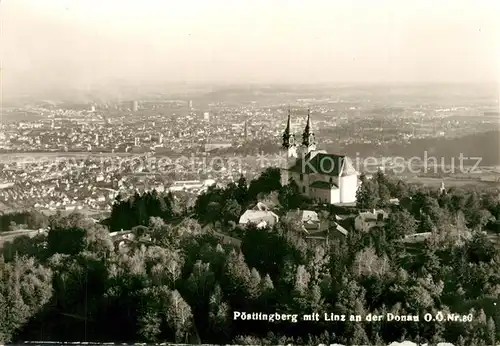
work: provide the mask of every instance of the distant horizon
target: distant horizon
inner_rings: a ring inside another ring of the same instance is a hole
[[[451,84],[487,84],[500,82],[500,25],[496,13],[500,13],[500,2],[492,0],[474,1],[470,0],[440,1],[381,0],[375,3],[368,0],[349,2],[339,0],[273,1],[258,0],[241,2],[222,0],[203,1],[133,0],[12,0],[0,2],[2,16],[0,41],[3,95],[37,93],[49,89],[68,89],[85,90],[103,87],[114,88],[126,84],[140,89],[166,81],[204,85],[284,85],[288,84],[313,85],[347,84],[352,85]]]
[[[0,95],[0,106],[8,107],[21,101],[26,102],[41,102],[45,101],[86,103],[91,102],[118,102],[136,99],[145,101],[162,97],[184,99],[202,97],[211,92],[247,92],[258,91],[265,92],[272,88],[276,93],[285,92],[296,93],[299,98],[303,91],[303,97],[316,97],[323,98],[327,97],[326,93],[331,92],[330,97],[335,97],[335,91],[342,92],[351,90],[355,94],[359,92],[372,92],[380,95],[384,93],[384,89],[392,95],[396,95],[400,92],[404,93],[408,89],[415,89],[419,90],[418,96],[446,96],[459,92],[494,98],[496,103],[500,104],[500,84],[492,82],[439,82],[375,83],[371,82],[335,83],[262,83],[198,82],[165,82],[161,83],[151,83],[147,85],[122,84],[113,86],[96,87],[91,89],[62,87],[29,92],[9,93],[2,89]],[[318,95],[310,95],[311,92],[318,92]],[[273,90],[268,91],[272,94]]]
[[[41,88],[34,90],[27,88],[24,90],[12,90],[6,87],[0,77],[0,85],[1,97],[5,100],[14,99],[30,95],[35,97],[55,93],[83,93],[87,92],[92,93],[111,93],[120,92],[124,89],[134,89],[139,93],[151,88],[153,93],[164,93],[169,94],[176,91],[171,91],[159,90],[162,88],[169,88],[184,87],[189,89],[202,88],[211,88],[217,90],[232,88],[240,89],[253,88],[257,89],[274,88],[295,89],[299,87],[325,89],[372,88],[402,88],[445,87],[471,87],[483,89],[492,89],[493,92],[497,92],[500,99],[500,81],[422,81],[382,82],[369,81],[319,82],[259,82],[251,81],[245,82],[223,81],[219,80],[209,81],[162,81],[142,82],[124,81],[116,80],[100,84],[87,86],[53,85],[49,87]],[[182,93],[185,91],[177,91]]]
[[[121,81],[118,80],[96,85],[86,86],[52,86],[40,92],[60,89],[84,91],[89,90],[105,88],[115,89],[124,88],[158,87],[169,86],[206,87],[226,88],[229,87],[252,87],[259,88],[276,87],[293,88],[303,86],[309,87],[330,88],[369,87],[384,87],[388,86],[403,87],[447,86],[467,86],[490,87],[496,87],[500,88],[500,82],[494,81],[426,81],[376,82],[378,81],[362,81],[320,82],[307,81],[273,82],[269,82],[241,81],[241,82],[217,80],[209,81],[167,81],[143,82]]]

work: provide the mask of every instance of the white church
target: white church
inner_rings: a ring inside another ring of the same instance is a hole
[[[302,142],[300,146],[296,144],[294,135],[291,129],[291,116],[289,110],[287,125],[283,135],[283,141],[282,146],[286,153],[287,161],[285,166],[281,171],[281,181],[282,185],[286,185],[292,180],[297,184],[302,194],[320,203],[331,204],[350,204],[356,202],[356,193],[360,182],[358,178],[359,174],[354,167],[351,160],[344,155],[329,154],[324,150],[317,150],[314,135],[312,129],[310,111],[308,111],[307,122],[302,137]]]

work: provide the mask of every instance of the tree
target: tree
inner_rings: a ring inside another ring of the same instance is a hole
[[[474,190],[472,193],[470,193],[465,204],[465,209],[464,209],[467,220],[470,222],[474,219],[474,216],[478,213],[481,208],[481,202],[478,195]]]
[[[164,199],[160,199],[162,212],[161,213],[163,218],[168,219],[172,217],[175,218],[186,216],[191,210],[195,204],[195,200],[192,195],[184,191],[179,191],[174,194],[170,193]]]
[[[401,210],[390,214],[385,227],[385,233],[388,239],[396,239],[404,237],[404,236],[413,234],[416,232],[417,226],[416,221],[413,217],[409,212],[405,210]]]
[[[207,216],[207,220],[211,221],[214,225],[216,221],[217,221],[221,219],[221,212],[222,212],[220,203],[216,202],[210,202],[207,206],[206,214]]]
[[[0,309],[2,312],[0,315],[0,339],[10,341],[29,319],[34,316],[43,309],[44,305],[48,303],[52,295],[52,273],[49,269],[37,264],[33,258],[17,257],[10,264],[0,263]]]
[[[230,199],[225,202],[224,207],[222,213],[224,219],[226,223],[230,221],[232,221],[236,222],[239,220],[241,213],[241,207],[237,200],[233,199]]]
[[[158,286],[156,287],[150,287],[140,290],[139,294],[141,301],[137,322],[138,326],[138,334],[144,341],[151,342],[157,342],[161,334],[166,316],[165,311],[167,310],[170,296],[170,292],[168,288],[164,286]]]
[[[214,273],[211,271],[209,263],[202,263],[199,259],[195,264],[192,272],[188,280],[187,284],[193,298],[193,302],[203,303],[206,299],[208,302],[208,298],[213,289],[214,289],[215,281]]]
[[[162,320],[160,314],[155,311],[148,311],[141,314],[138,318],[138,334],[142,337],[144,341],[149,342],[156,342],[158,339],[158,337],[161,333],[161,326]]]
[[[436,230],[436,226],[434,222],[428,214],[423,214],[421,218],[421,221],[418,227],[420,233],[430,232],[434,232]]]
[[[177,280],[180,279],[182,267],[184,263],[184,259],[179,250],[174,251],[158,246],[150,246],[143,252],[143,262],[149,279],[156,285],[168,287],[171,289],[175,288]]]
[[[221,206],[223,205],[225,191],[215,186],[210,186],[207,191],[198,196],[193,209],[199,220],[214,223],[215,221],[220,219]]]
[[[189,331],[192,326],[192,318],[193,318],[190,306],[187,304],[177,290],[173,290],[175,291],[171,291],[169,299],[169,305],[167,311],[167,320],[169,325],[175,332],[175,338],[177,343],[185,342],[187,335]]]
[[[85,247],[85,241],[86,233],[85,226],[79,226],[76,224],[66,224],[64,219],[61,225],[58,224],[50,226],[47,239],[48,249],[48,253],[53,254],[58,253],[71,255],[75,255],[82,251]]]
[[[300,265],[297,269],[296,275],[295,286],[295,291],[302,295],[306,293],[308,289],[309,282],[311,277],[304,265]]]
[[[260,176],[256,179],[251,181],[250,185],[248,189],[248,196],[249,200],[255,200],[259,194],[268,194],[274,191],[279,191],[281,188],[281,173],[279,168],[270,167],[263,171]]]
[[[497,332],[496,331],[496,326],[494,321],[492,317],[491,316],[488,320],[486,328],[486,340],[488,344],[495,345],[496,343],[497,338],[496,337]]]
[[[318,246],[308,253],[309,255],[307,261],[307,269],[311,276],[311,282],[314,284],[321,282],[324,276],[328,274],[328,265],[331,259],[329,254],[325,246]]]
[[[379,193],[378,191],[379,198],[377,202],[377,206],[381,208],[387,207],[390,203],[391,196],[389,188],[385,184],[381,185],[379,182]]]
[[[85,248],[90,252],[102,255],[105,257],[109,257],[114,250],[114,245],[108,230],[100,226],[96,226],[86,230],[84,241],[85,243]]]
[[[425,288],[420,285],[416,285],[409,288],[409,292],[406,296],[406,302],[408,311],[414,313],[419,313],[427,309],[431,308],[434,304],[433,298]]]
[[[13,232],[19,229],[19,227],[16,223],[15,221],[11,221],[9,226],[8,229],[9,232]]]
[[[150,231],[150,229],[149,228],[145,226],[140,225],[132,228],[132,234],[134,234],[136,240],[137,240],[146,236],[147,236]]]
[[[447,195],[437,197],[436,190],[405,185],[407,197],[394,207],[388,219],[365,235],[350,231],[346,237],[329,239],[327,246],[305,236],[297,213],[285,213],[272,228],[258,229],[252,224],[241,232],[242,244],[219,238],[207,221],[223,222],[227,212],[235,210],[245,186],[230,183],[226,188],[212,187],[197,199],[197,220],[176,212],[169,204],[170,195],[162,195],[154,191],[119,199],[113,209],[115,223],[133,229],[137,236],[152,235],[138,246],[127,242],[116,252],[108,230],[77,213],[65,217],[60,213],[49,219],[49,235],[39,234],[36,238],[18,237],[11,243],[4,243],[0,260],[0,328],[0,337],[8,340],[55,339],[69,341],[87,338],[99,342],[112,339],[125,343],[140,341],[157,343],[166,340],[193,343],[187,336],[197,336],[199,329],[204,343],[227,344],[239,340],[260,344],[310,344],[329,343],[386,344],[397,339],[411,340],[418,343],[446,341],[456,344],[487,345],[498,341],[500,321],[497,307],[500,290],[500,253],[490,235],[480,231],[482,227],[493,228],[496,199],[486,197],[495,193],[474,188],[451,189]],[[474,317],[472,323],[437,322],[395,323],[309,323],[299,320],[295,329],[288,323],[232,320],[235,311],[271,313],[328,312],[350,316],[372,314],[385,316],[389,312],[400,315],[442,312],[445,317],[451,312],[465,314],[470,310]],[[258,192],[252,203],[261,198],[279,199],[287,209],[289,186],[265,193],[258,178],[252,181]],[[377,195],[384,195],[383,186],[387,186],[393,197],[398,184],[389,177],[377,175],[371,180],[362,177],[365,188],[372,183]],[[430,239],[422,244],[408,244],[397,241],[414,230],[432,232]],[[0,223],[6,228],[11,221],[24,225],[29,214],[20,212],[0,216]],[[207,212],[210,203],[219,205],[217,218]],[[477,212],[470,214],[465,203],[471,206],[479,205]],[[319,210],[321,221],[328,222],[329,216]],[[472,240],[461,235],[472,234]]]
[[[399,180],[394,186],[394,188],[392,192],[391,190],[391,195],[392,195],[396,198],[400,199],[400,200],[408,196],[408,186],[401,180]]]
[[[357,283],[356,281],[346,277],[344,277],[341,282],[340,285],[341,290],[340,290],[336,304],[336,307],[343,313],[354,313],[362,315],[364,314],[363,308],[365,304],[365,298],[366,290]]]
[[[281,206],[279,200],[279,192],[277,191],[273,191],[267,194],[262,193],[257,196],[257,201],[263,204],[267,207],[268,210],[277,210],[281,208]]]
[[[442,215],[441,209],[437,200],[429,196],[424,196],[424,197],[420,206],[420,215],[424,214],[429,216],[434,223],[438,223],[441,221]]]
[[[361,172],[360,176],[359,174],[359,179],[362,184],[366,182],[367,180],[368,182],[368,179],[365,173],[364,172]]]
[[[302,202],[303,202],[303,198],[299,188],[296,182],[292,179],[289,184],[283,186],[280,190],[278,199],[280,204],[285,210],[289,210],[299,208]]]
[[[374,276],[379,278],[385,276],[389,272],[390,268],[390,264],[388,258],[385,257],[381,258],[377,255],[375,249],[371,248],[367,248],[358,253],[354,261],[353,268],[353,274],[357,276]]]
[[[365,345],[369,343],[369,341],[368,336],[367,336],[362,324],[358,323],[353,323],[352,326],[352,331],[349,333],[352,333],[348,339],[354,345]]]
[[[471,217],[471,226],[479,230],[481,230],[489,223],[495,220],[494,219],[494,218],[490,211],[486,209],[481,209],[474,213]]]
[[[238,186],[233,182],[229,182],[223,190],[222,196],[225,201],[232,199],[236,200],[238,195]]]
[[[264,170],[258,179],[262,189],[260,192],[268,193],[272,191],[278,191],[281,187],[281,173],[279,168],[271,167]]]
[[[233,250],[229,255],[227,260],[222,283],[223,287],[229,298],[231,303],[234,304],[240,308],[246,306],[245,301],[241,298],[248,298],[250,290],[249,285],[251,274],[250,270],[246,264],[242,253],[238,253]],[[237,301],[241,302],[238,305]]]
[[[249,298],[256,300],[259,296],[261,292],[260,291],[260,287],[262,279],[258,271],[254,268],[251,269],[249,280]]]
[[[474,263],[483,262],[490,262],[494,257],[497,251],[493,243],[488,239],[487,235],[481,233],[477,233],[473,235],[473,237],[467,244],[467,250],[468,256],[470,261]]]
[[[6,242],[3,244],[2,253],[5,261],[10,262],[17,256],[21,257],[24,256],[38,258],[40,259],[44,257],[45,252],[43,248],[43,243],[45,239],[38,236],[34,238],[32,238],[26,235],[22,235],[17,237],[11,242]]]
[[[311,292],[309,286],[311,276],[304,265],[298,265],[295,276],[293,294],[293,300],[295,304],[295,308],[304,311],[309,309],[310,303],[309,299],[311,296]]]
[[[26,223],[29,229],[37,229],[44,228],[48,227],[48,217],[42,213],[35,210],[33,210],[27,213]]]
[[[238,189],[237,191],[237,195],[236,199],[240,205],[245,206],[247,202],[248,198],[248,186],[247,181],[244,175],[242,173],[239,178],[237,184]]]
[[[269,274],[266,274],[261,280],[260,287],[262,294],[268,293],[273,291],[274,290],[274,286]]]
[[[163,232],[167,226],[165,222],[162,218],[158,217],[150,217],[149,222],[148,228],[150,229],[152,233],[161,232]]]
[[[388,179],[385,175],[381,169],[378,169],[373,176],[372,179],[375,182],[380,186],[381,185],[387,186],[389,182],[388,183]]]
[[[322,299],[322,294],[320,286],[317,284],[313,284],[308,293],[309,302],[309,306],[311,311],[319,311],[323,305],[324,301],[323,297]]]
[[[229,310],[229,305],[223,300],[223,296],[222,291],[219,285],[217,285],[214,290],[210,298],[209,306],[209,325],[212,332],[207,335],[213,335],[212,333],[223,337],[227,337],[229,330],[230,325]]]
[[[451,207],[452,211],[456,212],[465,210],[465,209],[467,202],[466,196],[464,192],[465,191],[459,190],[457,189],[452,192],[451,201]]]
[[[371,180],[367,180],[366,182],[361,184],[358,189],[356,194],[356,198],[357,208],[364,210],[375,209],[379,200],[378,191],[378,185]]]

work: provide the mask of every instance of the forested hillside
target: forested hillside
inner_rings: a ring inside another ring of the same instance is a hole
[[[417,139],[405,144],[395,143],[382,150],[381,148],[372,144],[352,144],[342,149],[349,156],[354,157],[358,154],[363,152],[364,157],[373,156],[377,157],[381,155],[386,156],[397,156],[406,158],[417,157],[424,159],[424,152],[427,152],[427,157],[436,157],[439,163],[443,162],[448,165],[452,163],[452,157],[457,165],[461,153],[466,158],[472,157],[481,158],[480,166],[495,166],[500,165],[500,130],[493,130],[488,132],[473,134],[461,137],[447,138],[433,138]],[[463,165],[474,165],[476,160],[465,161]],[[333,149],[338,151],[338,148]]]
[[[458,165],[460,154],[465,158],[481,158],[480,166],[496,166],[500,165],[500,130],[494,130],[483,133],[478,133],[460,137],[447,137],[415,139],[407,143],[394,142],[382,147],[371,143],[357,143],[346,145],[339,147],[338,143],[324,145],[321,147],[329,152],[341,152],[353,158],[358,157],[362,152],[362,157],[366,157],[395,156],[409,159],[413,157],[417,157],[423,160],[427,151],[427,157],[436,157],[440,165],[442,161],[446,165],[452,164],[452,160]],[[276,148],[276,137],[268,140],[262,139],[250,141],[237,148],[221,149],[217,151],[221,154],[234,153],[243,155],[268,154],[277,153],[279,149]],[[338,130],[334,129],[320,132],[320,138],[337,138],[338,134]],[[464,165],[474,165],[478,159],[464,160]]]
[[[358,192],[359,209],[384,208],[389,214],[388,222],[365,233],[350,230],[348,236],[331,238],[328,242],[308,243],[304,237],[300,222],[286,213],[297,208],[317,208],[324,222],[334,224],[336,208],[321,208],[301,197],[295,184],[280,187],[279,170],[269,169],[248,185],[244,178],[223,188],[214,187],[199,197],[193,207],[174,196],[153,192],[135,196],[128,200],[117,199],[108,226],[96,224],[75,213],[65,217],[57,215],[50,218],[48,235],[4,245],[0,271],[0,340],[60,340],[142,342],[178,342],[224,344],[310,344],[329,343],[380,345],[402,340],[411,340],[417,343],[447,341],[459,345],[491,345],[500,339],[500,251],[491,235],[499,229],[500,204],[499,191],[451,190],[445,195],[430,189],[412,187],[379,173],[371,180],[366,180]],[[419,315],[420,322],[353,322],[303,321],[302,316],[313,312],[343,315]],[[259,229],[251,225],[245,228],[237,225],[238,217],[260,200],[280,215],[280,222],[268,229]],[[235,312],[297,315],[297,321],[253,321],[234,319]],[[402,238],[418,232],[431,232],[431,237],[418,246],[403,245]],[[109,232],[123,229],[132,229],[133,239],[117,241]],[[241,248],[222,243],[220,232],[242,239]],[[473,316],[471,321],[447,321],[447,313]],[[422,317],[426,314],[446,316],[443,321],[425,322]],[[399,207],[389,204],[390,197],[401,199]],[[470,238],[460,237],[465,233],[471,234]]]

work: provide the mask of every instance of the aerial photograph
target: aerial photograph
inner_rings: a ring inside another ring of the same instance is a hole
[[[182,0],[0,0],[0,345],[247,345],[500,346],[500,1],[490,0],[376,0]]]

